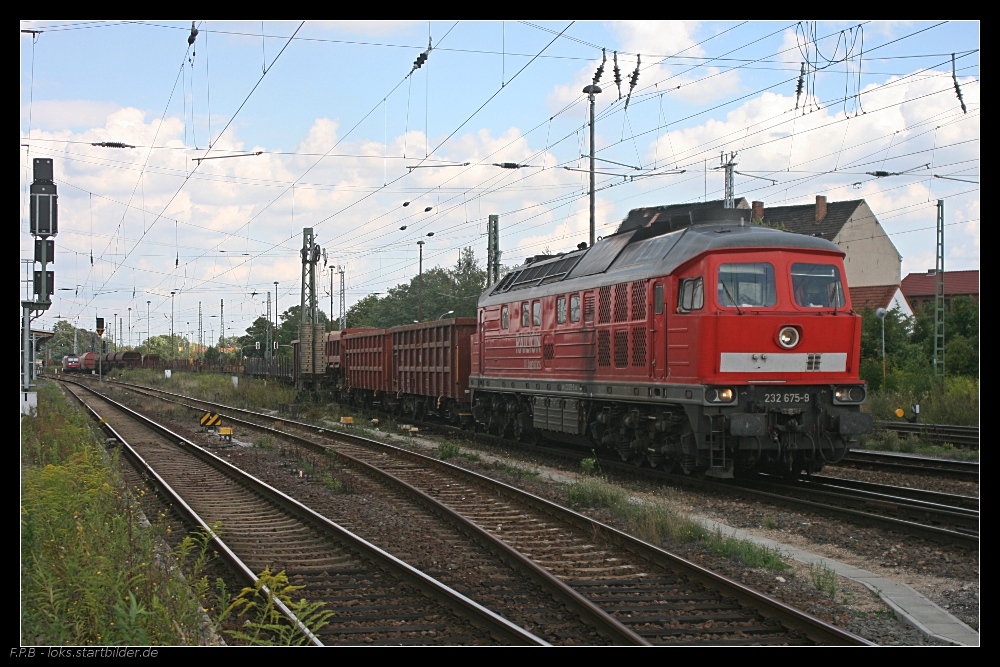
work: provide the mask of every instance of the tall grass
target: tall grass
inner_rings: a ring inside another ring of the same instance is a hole
[[[568,500],[574,505],[606,508],[618,519],[624,523],[627,532],[649,543],[660,546],[670,543],[700,542],[713,553],[738,560],[752,567],[760,567],[772,569],[786,569],[790,567],[781,557],[777,551],[760,546],[748,540],[722,535],[721,531],[709,532],[699,523],[680,515],[667,503],[656,501],[647,501],[634,498],[623,489],[600,478],[590,477],[567,485]]]
[[[22,420],[21,553],[21,643],[36,645],[95,645],[194,644],[200,641],[202,616],[198,607],[200,601],[208,607],[207,581],[200,571],[208,559],[208,539],[189,538],[172,554],[157,549],[156,530],[139,527],[136,496],[143,493],[139,488],[128,493],[114,468],[115,460],[106,460],[100,438],[90,429],[87,417],[70,406],[57,388],[45,384],[39,387],[39,416]],[[168,564],[188,570],[188,584]],[[171,529],[161,521],[160,530]]]
[[[960,376],[946,378],[944,385],[937,385],[928,390],[914,388],[895,390],[872,391],[869,396],[867,408],[876,420],[896,420],[894,411],[901,408],[909,415],[912,404],[920,404],[920,422],[956,425],[979,425],[979,416],[980,384],[978,379]]]
[[[165,378],[163,372],[146,369],[123,371],[121,375],[124,381],[153,387],[242,408],[277,410],[280,404],[294,402],[296,397],[295,389],[277,380],[268,380],[239,376],[238,385],[234,387],[231,379],[232,375],[208,372],[183,372],[173,373],[171,378]]]

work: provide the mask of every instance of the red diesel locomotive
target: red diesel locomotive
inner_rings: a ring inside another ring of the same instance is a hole
[[[818,471],[824,463],[841,459],[858,435],[872,431],[871,416],[860,411],[867,391],[859,375],[861,317],[853,312],[844,279],[843,252],[828,240],[742,223],[739,211],[720,211],[701,224],[665,219],[606,237],[592,247],[553,257],[541,257],[513,270],[479,298],[478,327],[472,341],[471,398],[475,423],[491,433],[523,439],[545,438],[616,450],[624,460],[729,478],[738,470],[764,470],[790,474]]]

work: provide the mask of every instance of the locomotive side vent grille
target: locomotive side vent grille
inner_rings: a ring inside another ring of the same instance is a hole
[[[543,345],[543,354],[545,360],[550,360],[554,359],[554,344],[548,343]]]
[[[594,299],[593,295],[586,295],[584,299],[584,319],[585,323],[593,323],[595,310],[594,307]]]
[[[646,367],[646,331],[645,327],[634,327],[632,331],[632,367]]]
[[[631,320],[646,320],[646,291],[647,279],[641,279],[633,282],[631,286]]]
[[[629,359],[628,350],[628,330],[620,330],[614,332],[615,336],[615,368],[627,368]]]
[[[599,291],[599,323],[603,324],[611,322],[611,286],[602,286]]]
[[[606,330],[598,331],[598,364],[603,367],[608,367],[611,365],[610,344],[610,332]]]
[[[614,322],[616,323],[628,321],[628,283],[620,283],[615,286],[614,315]]]

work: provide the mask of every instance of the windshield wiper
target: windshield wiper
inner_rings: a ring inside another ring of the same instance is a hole
[[[724,280],[720,280],[726,295],[729,299],[731,303],[735,306],[739,315],[743,314],[739,306],[736,301],[732,296],[729,291]]]

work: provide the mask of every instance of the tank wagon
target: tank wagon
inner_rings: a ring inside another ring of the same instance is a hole
[[[524,439],[546,438],[617,451],[624,460],[729,478],[738,470],[766,470],[789,474],[818,471],[825,462],[841,459],[858,435],[872,431],[871,416],[860,411],[868,392],[858,376],[861,317],[852,311],[844,276],[843,251],[827,240],[743,223],[734,212],[713,212],[713,218],[694,225],[688,216],[676,222],[666,218],[603,238],[592,247],[552,257],[537,257],[515,269],[479,298],[477,330],[472,339],[470,388],[476,426],[500,435]]]

